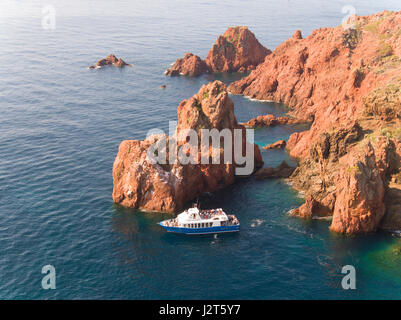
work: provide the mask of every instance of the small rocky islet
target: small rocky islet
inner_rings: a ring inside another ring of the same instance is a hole
[[[117,58],[114,54],[110,54],[105,58],[100,60],[94,65],[87,67],[90,69],[98,69],[107,66],[112,66],[120,68],[127,66],[131,67],[132,65],[127,63],[122,59],[121,58]]]
[[[245,39],[251,39],[250,32],[246,27],[230,28],[224,35],[219,37],[205,61],[192,54],[188,54],[174,64],[166,74],[196,76],[206,72],[247,72],[252,69],[250,74],[226,87],[217,81],[202,87],[200,91],[190,99],[182,102],[178,108],[178,127],[199,128],[200,122],[205,120],[208,128],[226,128],[267,126],[307,122],[311,124],[310,129],[292,134],[285,146],[291,156],[299,161],[298,168],[292,168],[285,163],[276,168],[262,168],[254,174],[257,179],[289,177],[292,186],[305,195],[305,204],[291,211],[291,215],[307,219],[328,218],[332,220],[330,230],[340,233],[353,234],[374,232],[379,229],[400,230],[401,224],[401,149],[401,12],[384,11],[375,15],[355,17],[355,28],[343,29],[342,27],[317,29],[304,39],[300,30],[272,52],[264,47],[256,55],[258,59],[253,61],[249,55],[254,50],[240,51]],[[183,207],[184,203],[207,191],[212,191],[234,182],[234,165],[226,167],[222,165],[209,165],[205,167],[170,165],[164,168],[146,163],[143,156],[155,136],[143,141],[122,141],[113,169],[114,186],[113,197],[115,202],[131,207],[161,211],[175,212]],[[233,113],[233,104],[227,93],[244,95],[254,99],[278,101],[290,107],[288,116],[276,118],[272,115],[262,115],[243,124],[238,124]],[[255,162],[262,165],[259,149],[255,146]],[[285,144],[279,142],[266,149],[283,148]],[[203,102],[205,92],[209,93],[208,98]],[[217,126],[216,117],[224,126]],[[206,117],[200,117],[200,109]],[[212,110],[220,110],[214,116]]]

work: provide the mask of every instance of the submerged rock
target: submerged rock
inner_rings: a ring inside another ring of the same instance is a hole
[[[127,64],[125,61],[120,58],[117,58],[114,54],[110,54],[108,57],[100,60],[93,66],[90,66],[89,69],[102,68],[100,67],[109,66],[121,67],[128,66],[132,66],[131,64]]]
[[[248,144],[246,137],[246,130],[243,126],[238,124],[234,114],[234,105],[228,94],[226,87],[222,82],[216,81],[203,86],[192,98],[182,101],[177,109],[178,123],[175,134],[171,137],[164,135],[154,135],[142,141],[133,140],[121,142],[113,167],[113,202],[129,207],[162,212],[175,212],[183,208],[185,203],[192,200],[202,193],[215,191],[234,182],[236,168],[241,166],[235,162],[231,163],[224,161],[225,144],[230,142],[224,140],[219,148],[209,148],[206,152],[209,158],[217,157],[219,164],[208,164],[190,163],[190,159],[199,160],[201,155],[200,144],[197,152],[187,147],[186,130],[192,129],[199,134],[202,129],[227,129],[232,133],[235,128],[242,131],[242,139],[240,143],[243,152],[247,147],[254,149],[254,159],[255,169],[261,167],[263,163],[259,148],[255,145]],[[177,142],[177,146],[188,158],[189,164],[183,164],[178,161],[167,161],[167,163],[151,162],[147,156],[155,142],[165,144],[168,160],[171,151],[169,141]]]

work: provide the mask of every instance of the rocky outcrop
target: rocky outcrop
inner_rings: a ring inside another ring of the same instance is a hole
[[[275,116],[271,114],[266,114],[268,115],[261,115],[255,118],[253,118],[247,122],[242,124],[245,125],[243,126],[255,128],[256,127],[264,127],[282,125],[291,124],[304,123],[308,122],[305,120],[297,119],[285,116],[279,117],[275,117]]]
[[[125,61],[120,58],[117,58],[114,54],[110,54],[107,58],[99,60],[95,65],[89,67],[89,69],[95,69],[100,68],[106,66],[113,66],[117,67],[132,66],[131,64],[127,64]]]
[[[294,172],[295,168],[291,167],[284,161],[282,161],[282,162],[279,166],[275,167],[268,167],[259,169],[255,174],[255,179],[259,180],[268,179],[287,178]]]
[[[361,153],[351,153],[345,156],[342,160],[345,165],[341,167],[340,173],[336,177],[335,181],[336,189],[336,200],[334,208],[332,223],[330,229],[337,232],[344,233],[364,233],[376,231],[385,212],[385,206],[384,202],[385,192],[385,185],[381,177],[377,167],[375,154],[372,146],[369,142]]]
[[[401,182],[399,183],[391,182],[388,189],[386,193],[385,200],[386,212],[383,219],[380,224],[380,228],[385,230],[392,231],[401,231]]]
[[[292,211],[292,215],[305,218],[329,216],[333,215],[331,230],[342,233],[362,233],[373,232],[380,227],[381,219],[385,216],[386,208],[385,194],[390,176],[398,167],[399,160],[397,154],[397,149],[392,139],[375,132],[365,135],[363,128],[356,122],[349,126],[344,126],[322,134],[319,138],[310,148],[310,155],[303,160],[290,178],[295,188],[306,193],[306,203],[299,208]],[[374,128],[373,122],[364,123],[367,127]]]
[[[382,137],[375,138],[374,148],[370,141],[364,141],[365,145],[360,147],[361,150],[354,150],[346,155],[339,161],[343,163],[340,173],[335,180],[337,192],[331,228],[334,231],[346,233],[363,233],[375,231],[380,227],[389,229],[390,226],[395,227],[394,223],[398,223],[398,214],[392,214],[399,210],[399,194],[395,186],[388,188],[389,179],[398,166],[399,162],[394,142],[387,137]]]
[[[309,156],[301,160],[296,170],[292,176],[292,180],[294,188],[307,194],[313,195],[314,199],[320,202],[323,206],[328,208],[327,214],[331,214],[334,207],[335,191],[334,179],[339,169],[338,159],[345,154],[360,141],[362,134],[362,127],[356,122],[349,126],[343,126],[337,129],[321,134],[319,138],[310,148],[310,152]],[[290,140],[287,144],[287,147],[294,142]]]
[[[245,26],[229,27],[224,34],[219,36],[215,43],[208,53],[206,60],[206,64],[211,72],[248,72],[254,69],[258,65],[264,61],[265,57],[271,53],[271,51],[261,45],[252,32]]]
[[[392,213],[397,206],[392,189],[388,187],[390,177],[400,165],[400,132],[401,70],[401,35],[400,31],[401,13],[385,11],[376,15],[355,18],[355,28],[343,29],[342,27],[317,29],[304,39],[299,31],[282,44],[246,77],[229,85],[229,91],[234,94],[242,94],[251,98],[281,102],[289,106],[289,115],[296,119],[307,119],[313,122],[309,130],[292,134],[286,145],[291,156],[299,159],[300,163],[290,178],[294,187],[306,194],[306,201],[304,205],[293,211],[294,215],[308,217],[323,215],[332,216],[331,230],[343,233],[364,233],[374,231],[383,226],[387,229],[398,221]]]
[[[258,65],[264,61],[265,57],[272,52],[261,45],[252,32],[245,26],[229,27],[224,34],[219,36],[212,48],[210,50],[205,61],[199,57],[191,53],[187,53],[183,58],[177,60],[172,67],[165,72],[166,75],[175,76],[181,75],[186,76],[197,76],[207,72],[215,73],[222,72],[248,72],[254,69]]]
[[[198,76],[208,71],[206,64],[200,57],[191,53],[187,53],[183,58],[177,60],[172,67],[165,72],[166,75],[173,76],[183,75],[184,76]]]
[[[307,195],[309,196],[305,199],[305,203],[301,206],[297,208],[290,211],[289,214],[296,217],[307,219],[319,218],[328,216],[328,212],[330,209],[315,199],[312,195]]]
[[[400,82],[395,82],[378,88],[373,91],[363,99],[363,101],[365,108],[365,113],[369,116],[373,116],[385,121],[390,121],[394,119],[401,119],[401,91]],[[397,60],[400,58],[393,58],[395,61],[395,63],[401,63],[401,60]]]
[[[347,153],[347,151],[351,144],[356,142],[362,138],[363,132],[361,127],[358,122],[354,122],[352,125],[338,128],[331,131],[322,133],[320,137],[310,149],[310,158],[316,162],[323,161],[328,160],[326,161],[334,162]]]
[[[154,135],[143,141],[132,140],[121,142],[113,167],[113,180],[114,184],[113,195],[114,202],[129,207],[162,212],[175,212],[181,209],[187,202],[192,200],[202,193],[211,192],[235,182],[236,169],[241,165],[235,162],[226,162],[224,157],[225,145],[234,141],[222,140],[219,147],[213,146],[206,149],[206,158],[219,160],[217,164],[200,164],[201,150],[200,140],[195,145],[199,148],[190,148],[187,142],[188,129],[194,130],[199,136],[202,129],[216,129],[220,131],[226,128],[231,133],[236,129],[241,130],[243,135],[240,144],[244,155],[246,147],[254,149],[254,163],[255,169],[261,167],[263,163],[259,149],[256,145],[250,145],[247,141],[245,127],[238,124],[234,114],[234,105],[227,92],[226,87],[222,82],[216,81],[203,86],[192,98],[182,101],[177,109],[178,123],[175,134],[171,137],[164,135]],[[150,160],[149,153],[153,157],[159,157],[163,149],[166,154],[166,162]],[[178,161],[171,160],[170,154],[177,158],[177,151],[181,160],[186,157],[188,164]],[[155,148],[156,143],[160,148]],[[176,142],[177,148],[173,147]]]
[[[297,134],[296,144],[292,145],[290,151],[292,156],[299,158],[308,156],[310,146],[320,134],[340,124],[350,123],[360,118],[362,113],[378,114],[389,119],[397,117],[396,107],[398,102],[400,79],[401,65],[400,61],[401,47],[399,28],[401,21],[401,12],[383,12],[376,15],[356,18],[356,29],[343,30],[342,26],[334,28],[322,28],[313,31],[311,35],[303,39],[298,32],[292,37],[279,46],[248,76],[230,85],[229,92],[236,94],[242,94],[256,99],[282,102],[291,108],[290,115],[297,118],[314,120],[310,130]],[[389,100],[385,108],[382,98]],[[377,103],[385,110],[377,110]]]
[[[269,145],[266,145],[266,146],[262,148],[266,150],[275,149],[281,149],[285,148],[286,144],[286,141],[284,140],[279,140],[274,143]]]

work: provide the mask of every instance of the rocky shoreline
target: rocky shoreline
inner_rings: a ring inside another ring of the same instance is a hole
[[[401,12],[384,11],[375,15],[356,17],[354,28],[345,29],[341,27],[316,29],[310,36],[303,38],[301,31],[296,31],[293,36],[271,52],[259,44],[253,34],[245,27],[229,28],[224,35],[219,37],[205,61],[190,52],[180,59],[166,73],[171,76],[178,75],[197,76],[206,72],[247,72],[253,69],[249,75],[229,85],[228,89],[220,82],[215,82],[203,87],[195,96],[182,102],[178,108],[179,127],[199,129],[201,125],[210,128],[238,128],[279,125],[309,122],[311,126],[309,130],[292,134],[286,144],[289,154],[300,163],[296,169],[282,163],[278,168],[261,168],[256,175],[257,179],[289,177],[293,187],[305,194],[305,204],[292,211],[291,215],[304,218],[328,218],[332,220],[330,230],[340,233],[351,234],[374,232],[381,228],[388,230],[401,230],[401,183],[399,178],[401,163]],[[126,141],[122,143],[113,168],[114,187],[113,196],[114,201],[130,207],[172,212],[181,208],[185,203],[203,192],[212,191],[234,182],[233,165],[197,167],[171,164],[164,168],[147,164],[142,156],[152,141]],[[232,102],[228,97],[228,92],[260,100],[270,100],[283,103],[291,108],[287,116],[277,118],[272,115],[262,115],[243,124],[238,124],[234,116]],[[260,167],[261,159],[259,149],[255,145],[255,161]],[[285,147],[281,142],[266,149]],[[195,112],[193,120],[190,115]]]
[[[292,211],[292,215],[307,218],[332,216],[331,231],[350,234],[374,232],[382,227],[388,230],[401,230],[400,193],[401,185],[392,181],[394,176],[399,174],[401,165],[401,75],[401,12],[384,11],[376,15],[356,17],[355,28],[345,30],[340,26],[336,28],[323,28],[313,31],[311,35],[303,39],[299,30],[271,54],[248,76],[230,85],[229,92],[263,100],[272,100],[287,104],[290,108],[289,115],[299,120],[308,120],[312,122],[310,130],[292,134],[286,146],[291,155],[299,160],[299,166],[290,177],[293,187],[305,193],[306,201],[304,205]],[[271,121],[259,117],[251,121],[251,126],[271,125]]]
[[[309,123],[309,121],[307,120],[299,119],[286,116],[276,117],[275,116],[271,114],[266,114],[268,115],[261,115],[257,117],[252,119],[245,123],[243,123],[244,126],[252,128],[261,127],[268,127],[273,126],[290,124]]]

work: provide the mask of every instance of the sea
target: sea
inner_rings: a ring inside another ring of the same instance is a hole
[[[284,180],[258,180],[240,177],[236,183],[214,193],[201,195],[202,208],[221,208],[237,216],[241,224],[241,232],[234,234],[187,236],[167,233],[156,223],[172,214],[148,213],[115,205],[112,200],[112,168],[121,140],[142,139],[154,128],[168,132],[169,122],[177,120],[177,107],[181,101],[194,95],[202,85],[217,79],[228,84],[245,76],[238,74],[205,75],[195,78],[165,76],[164,71],[177,59],[189,51],[204,58],[218,36],[231,26],[247,25],[263,45],[273,50],[299,28],[306,37],[316,28],[339,26],[349,14],[368,15],[384,10],[401,10],[400,0],[388,1],[249,0],[191,1],[178,0],[92,1],[63,0],[51,1],[2,0],[0,4],[0,149],[0,299],[401,299],[401,240],[398,235],[382,232],[360,236],[342,236],[329,231],[330,221],[322,220],[307,221],[288,216],[288,211],[302,204],[304,198]],[[243,122],[262,114],[285,115],[289,108],[279,103],[252,100],[232,94],[237,120]],[[261,146],[283,139],[287,140],[292,133],[309,129],[301,125],[254,129],[255,142]],[[131,68],[108,68],[89,70],[88,66],[111,53],[132,64]],[[295,165],[285,150],[262,151],[265,166],[276,166],[284,160]],[[55,269],[55,289],[44,289],[42,268],[49,265]],[[348,266],[355,267],[356,289],[344,289],[343,284]]]

